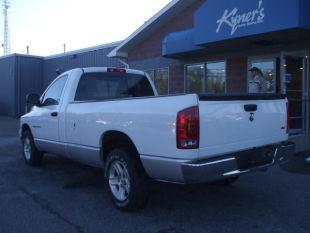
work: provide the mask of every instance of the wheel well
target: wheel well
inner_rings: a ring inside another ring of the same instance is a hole
[[[105,163],[107,156],[110,151],[116,148],[121,148],[126,150],[130,155],[139,160],[140,160],[139,154],[137,149],[133,142],[128,135],[118,131],[110,131],[105,133],[102,137],[101,141],[102,149],[102,159]]]
[[[22,133],[22,136],[25,131],[29,130],[30,133],[31,131],[31,130],[28,124],[23,124],[22,127],[21,135]]]

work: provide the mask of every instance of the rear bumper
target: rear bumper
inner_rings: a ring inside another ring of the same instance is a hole
[[[295,144],[288,142],[279,145],[264,147],[237,153],[232,156],[226,156],[217,158],[210,161],[201,162],[197,163],[188,163],[182,164],[183,177],[186,183],[191,183],[211,181],[219,180],[224,179],[230,177],[239,176],[243,174],[261,170],[265,169],[271,166],[284,163],[290,160],[294,156],[295,150]]]
[[[268,146],[240,152],[229,155],[226,155],[202,161],[190,162],[192,161],[163,160],[153,159],[149,160],[145,158],[142,158],[143,164],[148,174],[153,178],[164,181],[182,183],[199,183],[210,182],[240,175],[256,171],[263,170],[271,166],[288,162],[295,154],[295,144],[290,142],[285,142],[278,145]]]

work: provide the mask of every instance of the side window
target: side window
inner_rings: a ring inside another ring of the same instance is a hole
[[[48,88],[48,89],[43,96],[41,100],[41,106],[45,106],[58,105],[60,101],[62,93],[68,77],[67,76],[63,76],[59,78]]]
[[[132,74],[122,73],[87,73],[82,76],[78,85],[75,97],[75,101],[107,100],[112,99],[118,99],[134,97],[153,96],[154,94],[151,86],[148,80],[145,76]]]

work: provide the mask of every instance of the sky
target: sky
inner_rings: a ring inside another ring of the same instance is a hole
[[[11,53],[26,53],[26,47],[30,45],[30,54],[35,55],[44,56],[56,54],[63,52],[63,44],[66,44],[67,51],[79,49],[122,40],[126,38],[167,4],[171,1],[169,0],[10,0],[11,6],[9,13]],[[0,39],[3,44],[3,15],[1,9],[0,26]],[[3,0],[0,0],[2,6]],[[1,56],[3,51],[0,51]]]

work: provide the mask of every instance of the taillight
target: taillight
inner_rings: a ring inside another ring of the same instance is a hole
[[[288,135],[291,125],[291,121],[290,106],[288,102],[286,103],[287,115],[287,121],[286,132]]]
[[[188,108],[179,112],[177,116],[177,124],[176,131],[177,147],[179,149],[195,149],[199,148],[200,127],[199,118],[199,112],[198,105],[194,107]]]
[[[127,72],[126,69],[120,68],[107,68],[107,72],[114,73],[126,73]]]

